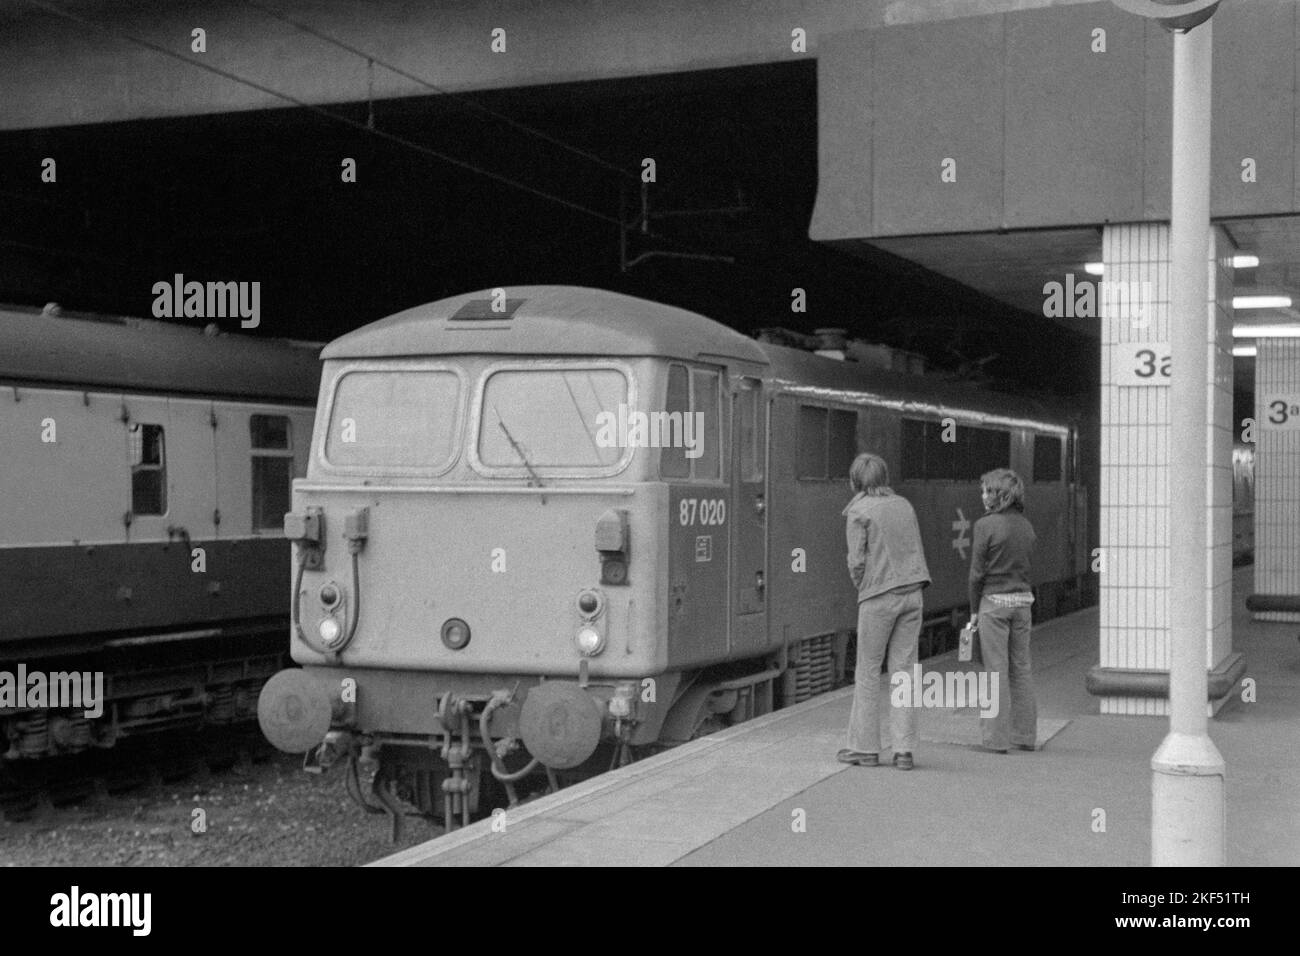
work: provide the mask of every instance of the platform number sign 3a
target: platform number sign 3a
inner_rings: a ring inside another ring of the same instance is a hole
[[[1167,342],[1134,342],[1115,345],[1112,363],[1112,383],[1121,386],[1166,386],[1170,384],[1171,370],[1171,350]]]
[[[1272,430],[1285,430],[1289,431],[1300,430],[1300,394],[1266,394],[1262,399],[1263,411],[1262,421],[1264,428]]]

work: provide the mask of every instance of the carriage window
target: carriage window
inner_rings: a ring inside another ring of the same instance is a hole
[[[853,461],[857,453],[857,413],[851,410],[830,410],[829,431],[829,477],[833,479],[847,479]]]
[[[478,449],[479,460],[485,467],[513,469],[526,476],[528,469],[579,468],[607,469],[622,460],[628,447],[642,444],[633,430],[636,423],[627,409],[628,381],[620,370],[605,368],[538,368],[491,373],[484,387]],[[628,423],[627,434],[622,434],[624,421]]]
[[[284,514],[290,510],[290,494],[293,460],[290,424],[287,416],[254,414],[250,418],[250,438],[252,481],[252,526],[254,530],[274,530],[282,527]]]
[[[132,495],[132,513],[136,515],[162,515],[166,513],[166,470],[163,426],[137,423],[132,424],[128,432]]]
[[[1062,441],[1056,437],[1041,435],[1035,435],[1033,439],[1033,482],[1060,482],[1062,473],[1061,462]]]
[[[741,378],[736,395],[736,422],[739,463],[739,476],[741,481],[754,482],[762,480],[764,468],[764,453],[762,429],[761,389],[757,380]]]
[[[459,379],[451,371],[413,370],[356,370],[343,373],[336,386],[325,448],[326,459],[334,466],[384,466],[436,470],[448,466],[453,456],[459,401]]]
[[[827,475],[827,434],[828,410],[821,407],[800,404],[798,408],[798,458],[796,472],[798,479],[825,479]]]

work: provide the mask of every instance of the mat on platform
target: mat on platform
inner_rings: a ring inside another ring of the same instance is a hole
[[[981,744],[981,733],[979,711],[971,708],[967,709],[923,709],[920,718],[920,737],[923,742],[951,744],[976,745]],[[1064,719],[1049,719],[1040,717],[1038,721],[1038,748],[1043,748],[1049,740],[1061,732],[1071,721]],[[882,747],[888,749],[888,739],[882,741]]]

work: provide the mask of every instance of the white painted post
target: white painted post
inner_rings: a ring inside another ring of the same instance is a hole
[[[1207,697],[1208,517],[1210,505],[1206,465],[1208,452],[1207,237],[1209,230],[1209,194],[1212,19],[1188,31],[1174,33],[1171,242],[1170,524],[1170,616],[1171,620],[1170,731],[1152,758],[1152,864],[1156,866],[1219,866],[1225,863],[1224,760],[1207,733]]]

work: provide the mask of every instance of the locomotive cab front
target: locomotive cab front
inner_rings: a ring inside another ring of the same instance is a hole
[[[673,690],[662,685],[668,660],[668,516],[693,504],[692,524],[724,524],[726,505],[720,460],[722,374],[697,362],[669,361],[644,342],[620,334],[619,316],[574,319],[548,299],[549,289],[512,300],[535,306],[499,316],[470,296],[426,306],[365,328],[328,346],[307,478],[295,482],[285,533],[294,541],[292,657],[302,667],[277,674],[261,696],[259,715],[266,736],[282,750],[307,753],[309,767],[341,760],[377,770],[374,794],[400,820],[391,798],[398,794],[428,812],[467,819],[488,780],[497,780],[513,801],[513,783],[532,770],[564,771],[627,758],[628,748],[657,740]],[[726,605],[725,541],[712,565],[719,600]],[[681,477],[675,485],[661,480],[664,469]],[[725,636],[713,656],[726,655]]]

